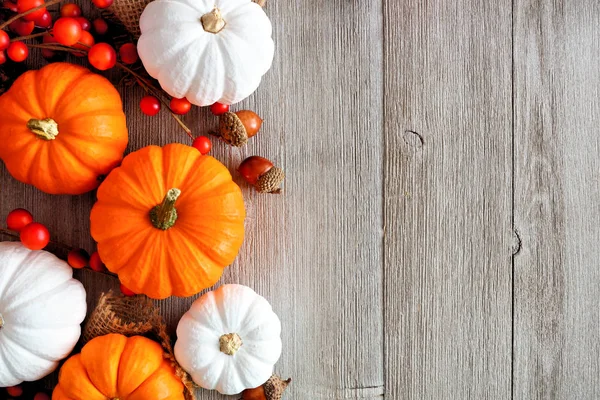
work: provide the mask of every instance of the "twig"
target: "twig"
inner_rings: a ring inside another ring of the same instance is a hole
[[[22,41],[48,35],[49,34],[48,31],[43,31],[45,32],[42,32],[25,36],[22,36],[14,38],[9,41],[13,42],[18,41]]]
[[[19,233],[4,228],[0,228],[0,235],[6,235],[16,239],[20,239]],[[67,251],[73,250],[77,248],[58,242],[54,241],[50,241],[49,244],[59,247]],[[89,267],[88,265],[81,269],[87,269],[92,271],[97,272],[114,277],[118,277],[117,275],[109,271],[96,271]]]
[[[52,0],[47,3],[45,3],[37,7],[31,9],[27,11],[16,15],[11,18],[5,22],[1,25],[0,26],[0,30],[2,30],[12,23],[13,22],[23,17],[41,9],[44,8],[57,4],[65,0]]]
[[[143,77],[130,68],[117,61],[116,66],[131,74],[136,80],[147,92],[151,92],[154,96],[158,98],[161,103],[168,109],[170,114],[173,118],[182,128],[189,137],[193,140],[194,138],[191,131],[180,118],[170,108],[169,103],[164,100],[162,92],[156,88]],[[87,50],[75,48],[69,46],[65,46],[58,44],[50,43],[48,44],[28,44],[29,47],[59,51],[77,52],[87,54]],[[91,47],[83,43],[78,42],[77,44],[89,49]]]

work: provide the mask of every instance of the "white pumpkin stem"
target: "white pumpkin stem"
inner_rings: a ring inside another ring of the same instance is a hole
[[[162,203],[154,207],[150,212],[150,219],[154,227],[162,230],[166,230],[172,227],[175,223],[177,219],[177,212],[175,207],[175,203],[180,195],[182,190],[176,188],[172,188],[167,193]]]
[[[266,3],[266,0],[253,0],[253,2],[254,2],[261,6],[261,7],[265,7]]]
[[[219,8],[215,7],[212,11],[202,16],[201,20],[204,30],[210,33],[217,34],[225,27],[226,23],[222,16],[221,12]]]
[[[41,139],[46,140],[54,140],[58,134],[58,124],[54,120],[50,118],[44,119],[30,119],[27,123],[27,128],[37,136]]]
[[[239,349],[243,343],[241,337],[236,333],[228,333],[230,334],[225,334],[220,337],[219,342],[220,347],[220,351],[228,355],[233,356]]]

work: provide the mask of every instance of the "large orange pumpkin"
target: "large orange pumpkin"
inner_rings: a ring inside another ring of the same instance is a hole
[[[98,243],[99,254],[109,270],[118,274],[122,283],[131,290],[159,300],[171,296],[191,296],[215,284],[221,276],[224,268],[233,262],[241,246],[244,236],[245,208],[240,188],[233,181],[228,169],[213,157],[203,156],[194,148],[180,144],[171,144],[164,147],[149,146],[128,155],[120,167],[113,170],[99,188],[97,195],[98,199],[91,212],[91,234]]]
[[[119,334],[107,334],[93,339],[84,346],[80,354],[75,355],[68,359],[62,367],[59,374],[59,383],[54,390],[52,400],[109,400],[113,399],[128,400],[184,400],[184,388],[181,379],[177,377],[174,368],[168,360],[163,357],[163,350],[159,344],[142,336],[135,336],[128,338]]]
[[[13,176],[20,181],[33,185],[45,192],[53,194],[80,194],[94,189],[99,185],[102,178],[121,162],[128,140],[126,122],[119,93],[107,79],[82,67],[66,63],[52,63],[37,71],[28,71],[17,79],[8,92],[0,97],[0,156]]]

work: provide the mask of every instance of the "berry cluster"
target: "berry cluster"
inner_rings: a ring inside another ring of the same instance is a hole
[[[23,245],[31,250],[40,250],[46,247],[50,242],[50,234],[47,228],[42,224],[34,221],[32,214],[28,211],[22,208],[18,208],[11,211],[8,215],[6,221],[7,230],[17,233]],[[70,249],[67,256],[67,261],[70,266],[75,269],[82,269],[88,267],[94,271],[106,273],[108,270],[102,261],[98,252],[96,251],[89,255],[84,249],[74,248],[64,245],[60,246]],[[121,284],[121,290],[124,295],[132,296],[136,294]]]

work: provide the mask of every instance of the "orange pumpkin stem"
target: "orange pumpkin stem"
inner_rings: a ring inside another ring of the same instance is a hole
[[[223,19],[219,8],[215,7],[211,12],[204,14],[201,18],[201,22],[205,31],[215,34],[219,33],[225,26],[226,24],[225,20]]]
[[[45,140],[54,140],[58,134],[58,125],[52,118],[41,119],[30,119],[27,123],[27,127],[39,138]]]
[[[243,343],[241,337],[236,333],[228,333],[230,334],[225,334],[220,337],[219,342],[220,347],[220,351],[228,355],[233,356],[239,349]]]
[[[163,230],[167,230],[173,226],[177,219],[177,212],[175,207],[175,203],[180,195],[182,191],[176,188],[172,188],[167,193],[162,203],[154,207],[150,212],[150,220],[155,228]]]

